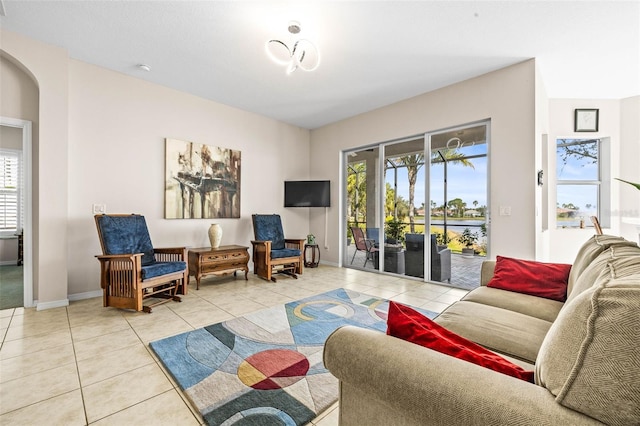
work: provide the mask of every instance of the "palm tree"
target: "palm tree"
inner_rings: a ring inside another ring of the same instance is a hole
[[[349,165],[347,179],[348,209],[348,216],[357,222],[359,218],[366,218],[366,179],[364,178],[366,175],[366,166],[364,162]]]
[[[409,215],[410,229],[412,233],[415,231],[415,225],[413,208],[415,195],[415,186],[419,170],[424,164],[424,154],[421,153],[404,156],[399,159],[399,162],[407,168],[409,184],[409,200],[410,211]],[[459,163],[466,167],[474,168],[474,166],[470,160],[464,158],[464,154],[460,153],[455,149],[444,149],[439,151],[445,159],[445,160],[451,163]],[[440,159],[440,155],[436,152],[432,152],[432,159]]]
[[[414,211],[413,207],[414,203],[415,187],[419,169],[424,165],[424,154],[415,154],[406,156],[400,158],[400,161],[407,169],[409,184],[409,212],[410,232],[415,233]]]

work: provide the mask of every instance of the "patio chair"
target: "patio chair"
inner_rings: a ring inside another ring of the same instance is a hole
[[[431,234],[431,280],[441,282],[445,281],[450,282],[451,278],[451,251],[448,247],[442,250],[437,249],[436,234]]]
[[[266,280],[276,282],[275,274],[279,273],[287,275],[297,279],[297,274],[303,274],[303,250],[305,239],[285,239],[282,226],[281,217],[275,214],[269,215],[253,214],[252,218],[255,240],[251,242],[253,246],[253,253],[254,273]]]
[[[406,245],[405,268],[405,274],[411,276],[420,277],[424,276],[424,234],[413,234],[407,233],[405,236]],[[450,282],[451,276],[451,250],[447,248],[439,251],[436,242],[436,235],[431,233],[431,280],[441,282],[445,281]]]
[[[367,262],[371,260],[375,265],[375,258],[380,250],[375,247],[375,241],[366,238],[362,229],[358,227],[350,227],[354,240],[356,249],[352,258],[351,263],[352,265],[356,255],[360,251],[365,252],[365,262],[363,267],[366,267]]]
[[[96,256],[100,263],[101,269],[100,279],[103,292],[103,306],[130,309],[151,313],[152,307],[170,301],[182,301],[178,294],[187,294],[188,272],[186,261],[187,253],[186,247],[168,248],[153,248],[144,216],[134,214],[128,215],[117,214],[113,215],[94,215],[103,254]],[[143,299],[155,299],[153,303],[143,305]]]

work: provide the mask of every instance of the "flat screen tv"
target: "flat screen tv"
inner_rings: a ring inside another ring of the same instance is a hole
[[[326,180],[316,180],[312,181],[284,181],[284,207],[330,207],[330,181]]]

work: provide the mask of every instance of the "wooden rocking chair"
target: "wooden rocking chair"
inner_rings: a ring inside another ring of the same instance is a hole
[[[101,271],[100,278],[103,291],[103,306],[133,309],[150,313],[152,307],[172,300],[180,302],[179,294],[187,294],[188,272],[186,261],[187,253],[186,247],[172,248],[153,248],[144,217],[140,215],[96,215],[95,220],[103,254],[95,257],[100,261]],[[143,305],[143,299],[147,298],[160,299],[154,303]]]
[[[276,281],[275,273],[280,273],[288,275],[294,278],[303,273],[303,251],[305,239],[285,239],[283,231],[281,219],[279,215],[252,215],[255,240],[251,241],[253,246],[253,253],[254,273],[266,280]]]

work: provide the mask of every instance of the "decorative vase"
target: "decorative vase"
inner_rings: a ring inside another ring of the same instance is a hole
[[[220,245],[221,240],[223,232],[221,226],[218,224],[212,224],[209,229],[208,232],[211,248],[218,248]]]

